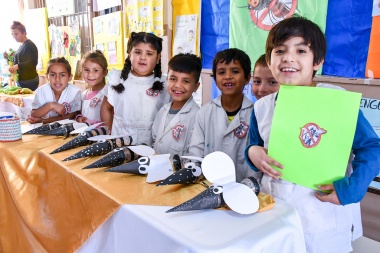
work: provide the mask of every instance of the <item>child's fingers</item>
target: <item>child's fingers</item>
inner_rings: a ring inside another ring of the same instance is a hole
[[[282,177],[282,174],[271,167],[268,163],[269,162],[263,161],[262,161],[260,165],[261,165],[261,166],[260,170],[264,173],[271,177],[276,179],[277,181],[281,175]]]

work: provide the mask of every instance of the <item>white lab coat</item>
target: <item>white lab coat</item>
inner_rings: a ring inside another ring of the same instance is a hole
[[[131,73],[129,73],[127,80],[122,82],[125,88],[125,90],[119,95],[112,87],[112,85],[116,85],[121,82],[120,75],[121,71],[115,70],[113,69],[110,74],[109,82],[106,94],[108,101],[114,108],[114,117],[112,127],[112,135],[128,135],[132,136],[133,144],[143,144],[152,145],[152,135],[151,128],[156,115],[163,105],[169,102],[170,98],[165,86],[163,90],[152,95],[151,88],[154,82],[154,75],[146,77],[139,77],[135,76]],[[165,82],[165,78],[161,77],[161,82]]]
[[[152,127],[152,134],[154,143],[153,148],[158,154],[165,154],[169,153],[172,155],[176,154],[180,155],[184,155],[187,151],[188,144],[190,140],[192,133],[193,126],[195,121],[195,117],[200,107],[197,105],[192,96],[191,96],[184,105],[181,109],[171,120],[165,128],[165,122],[169,112],[171,106],[171,102],[167,103],[158,113]]]
[[[82,93],[82,109],[81,114],[87,118],[90,122],[92,124],[96,123],[101,122],[100,113],[100,108],[103,101],[104,95],[104,94],[101,89],[93,98],[89,99],[86,100],[85,98],[88,92],[88,90],[87,90]]]
[[[248,166],[245,161],[244,152],[248,142],[248,130],[253,104],[246,96],[244,96],[241,109],[235,116],[232,122],[229,122],[227,115],[221,104],[221,95],[202,107],[197,113],[192,136],[189,147],[189,155],[204,157],[204,156],[215,151],[221,151],[230,156],[234,163],[236,172],[236,180],[239,182],[250,174],[255,174]],[[241,131],[237,131],[242,127]]]
[[[68,104],[68,109],[69,109],[68,113],[79,111],[81,110],[81,89],[76,86],[70,83],[67,86],[62,92],[57,102],[52,87],[51,89],[50,83],[47,83],[37,88],[35,92],[35,96],[32,105],[32,109],[37,109],[43,106],[48,103],[52,102],[56,102],[60,104],[64,104],[64,103]],[[47,118],[59,116],[60,115],[53,110],[47,113],[43,118]]]
[[[276,180],[264,174],[261,183],[261,191],[275,197],[286,201],[291,204],[296,208],[300,215],[305,237],[306,248],[308,253],[333,252],[349,252],[352,250],[351,241],[356,239],[362,235],[362,228],[359,203],[342,206],[319,201],[314,195],[315,190],[310,189],[281,179]],[[278,93],[273,93],[259,100],[255,103],[254,110],[260,135],[264,143],[264,147],[268,148],[270,133],[275,105],[275,99]],[[341,89],[341,87],[325,84],[317,84],[318,87]],[[353,157],[350,157],[349,165],[347,170],[350,174],[352,170],[351,162]],[[354,232],[351,231],[354,225]]]

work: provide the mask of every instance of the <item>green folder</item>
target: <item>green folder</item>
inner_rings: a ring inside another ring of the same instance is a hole
[[[273,167],[282,173],[282,179],[313,189],[318,189],[317,186],[323,184],[330,184],[334,181],[345,176],[347,166],[352,146],[360,104],[361,94],[347,91],[325,88],[281,85],[276,102],[268,148],[268,155],[284,165],[284,170]]]

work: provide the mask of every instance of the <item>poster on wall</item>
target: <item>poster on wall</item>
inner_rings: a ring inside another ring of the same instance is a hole
[[[380,138],[380,101],[379,99],[367,98],[361,98],[360,108],[366,118],[369,122],[376,133]]]
[[[121,0],[93,0],[93,11],[99,11],[111,8],[117,6],[121,6]]]
[[[49,18],[58,16],[62,16],[67,15],[74,14],[74,0],[45,0],[48,16]]]
[[[197,30],[197,26],[198,14],[193,14],[191,15],[181,15],[176,17],[176,22],[174,36],[173,51],[173,55],[181,53],[189,53],[194,54],[196,51],[196,46],[197,39],[196,41],[195,33]]]
[[[75,21],[66,26],[58,26],[52,25],[48,27],[49,31],[51,54],[51,58],[58,57],[65,57],[69,62],[71,66],[73,74],[76,73],[78,61],[81,59],[81,42],[79,22]]]
[[[47,12],[46,8],[41,8],[37,9],[32,9],[24,10],[24,23],[26,24],[26,28],[28,33],[28,38],[34,42],[38,49],[38,59],[37,70],[40,75],[45,75],[47,68],[47,63],[50,58],[50,47],[48,29],[47,16]]]
[[[172,54],[175,55],[179,53],[190,53],[200,55],[200,27],[201,1],[193,1],[188,0],[184,1],[180,0],[172,0],[173,12],[173,33],[174,33],[172,45]]]
[[[126,25],[125,28],[126,29],[125,34],[128,37],[131,32],[146,32],[153,33],[161,38],[164,34],[163,25],[163,0],[124,0]]]
[[[122,12],[115,12],[113,13],[96,17],[92,19],[94,30],[94,47],[99,50],[103,52],[108,61],[109,69],[115,68],[121,70],[123,67],[125,58],[124,57],[123,29],[122,18]]]

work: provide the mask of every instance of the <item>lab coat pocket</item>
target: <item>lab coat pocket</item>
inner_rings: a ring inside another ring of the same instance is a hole
[[[182,143],[171,143],[169,147],[170,153],[171,154],[177,154],[181,156],[182,155],[184,155],[186,148],[186,146]]]
[[[337,229],[337,225],[336,218],[338,213],[339,206],[331,203],[319,201],[314,195],[310,196],[306,196],[298,201],[304,203],[299,207],[299,211],[304,228],[304,231],[309,231],[312,233],[321,233],[325,232],[334,231]]]

